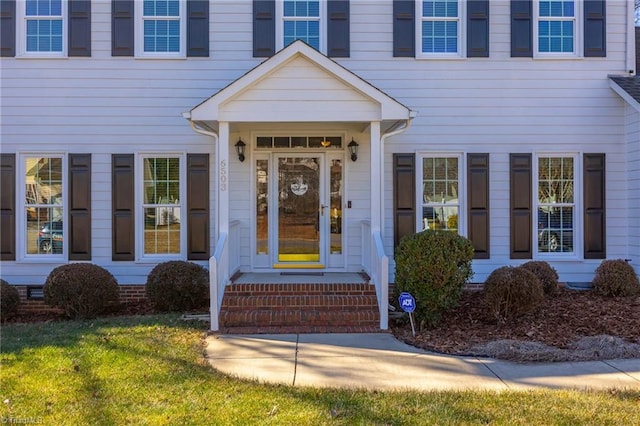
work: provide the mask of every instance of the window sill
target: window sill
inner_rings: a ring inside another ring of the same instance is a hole
[[[69,59],[69,57],[65,54],[57,54],[35,53],[31,53],[27,54],[25,53],[21,53],[23,54],[16,55],[15,58],[18,59]]]
[[[70,263],[66,255],[26,255],[19,259],[16,263],[44,264],[57,264],[64,263],[62,264]]]
[[[583,261],[583,258],[574,253],[538,253],[534,255],[534,260],[540,261],[555,262],[562,262],[566,261],[568,262]]]
[[[426,61],[441,60],[449,61],[456,60],[467,60],[466,56],[462,56],[461,54],[419,54],[421,55],[416,55],[415,59],[420,60],[428,60]]]
[[[161,255],[154,257],[150,257],[148,256],[141,258],[135,260],[135,263],[141,265],[149,264],[149,265],[153,264],[154,265],[160,263],[171,261],[187,261],[187,257],[185,255],[178,254],[169,256]]]
[[[535,53],[533,59],[538,60],[581,60],[585,58],[579,55],[573,54],[559,54],[561,53],[556,54],[550,53]]]
[[[184,54],[136,54],[134,58],[142,60],[186,60],[187,56]]]

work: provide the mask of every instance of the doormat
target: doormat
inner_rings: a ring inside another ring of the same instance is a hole
[[[282,276],[324,276],[324,272],[280,272],[281,277]]]

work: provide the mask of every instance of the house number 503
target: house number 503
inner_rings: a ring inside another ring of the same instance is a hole
[[[227,174],[227,167],[226,162],[227,161],[223,160],[220,163],[220,174],[219,176],[220,180],[219,185],[220,183],[220,191],[226,191],[228,182],[227,179],[228,179]]]

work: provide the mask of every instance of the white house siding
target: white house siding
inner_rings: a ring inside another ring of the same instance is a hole
[[[474,282],[482,282],[491,271],[505,264],[518,264],[524,261],[509,259],[509,152],[605,152],[607,160],[607,256],[611,258],[625,257],[628,252],[628,238],[626,196],[626,149],[624,138],[623,102],[608,87],[607,74],[623,74],[626,70],[625,28],[627,2],[607,1],[607,58],[588,58],[577,60],[550,60],[510,57],[510,30],[509,1],[490,2],[490,57],[443,61],[390,58],[392,28],[387,18],[388,5],[378,5],[376,9],[380,14],[376,16],[366,15],[367,23],[359,21],[365,18],[356,13],[352,14],[354,34],[352,44],[358,51],[352,53],[352,62],[346,66],[418,113],[408,132],[388,140],[385,149],[385,250],[392,254],[393,243],[392,152],[490,152],[490,259],[474,261]],[[552,262],[563,281],[589,282],[600,260],[577,260]],[[379,67],[368,67],[368,62],[360,59],[365,55],[358,48],[366,39],[355,28],[370,28],[378,34],[372,36],[366,56],[375,55],[373,45],[389,45],[376,55],[381,59]]]
[[[509,153],[542,151],[605,152],[607,157],[607,257],[626,257],[633,251],[638,258],[638,237],[632,246],[629,239],[638,235],[638,218],[632,226],[627,203],[627,156],[636,144],[625,144],[623,103],[608,87],[607,75],[626,72],[626,36],[628,0],[607,0],[607,57],[570,60],[550,60],[510,57],[509,1],[492,1],[490,7],[490,57],[454,60],[422,60],[392,57],[392,1],[351,1],[351,56],[334,60],[419,114],[405,134],[388,139],[385,146],[384,239],[387,254],[393,251],[391,155],[395,152],[490,152],[491,223],[491,259],[474,262],[475,281],[480,282],[497,266],[519,263],[509,259]],[[263,61],[252,57],[252,1],[210,1],[210,57],[169,60],[111,57],[111,1],[94,0],[92,4],[92,57],[51,60],[2,58],[2,152],[59,151],[70,153],[92,152],[93,181],[92,220],[93,230],[92,261],[110,269],[121,283],[142,283],[153,264],[111,261],[111,153],[168,152],[211,153],[211,223],[214,224],[215,152],[211,139],[194,133],[180,116]],[[354,205],[346,222],[349,228],[346,246],[350,270],[359,265],[360,221],[369,218],[369,149],[366,134],[353,134],[360,143],[360,159],[355,164],[348,161],[347,192]],[[231,151],[230,218],[243,221],[242,237],[250,236],[249,205],[240,192],[250,183],[249,162],[239,163]],[[2,262],[2,276],[13,284],[42,283],[55,264]],[[589,281],[598,262],[577,260],[553,263],[564,281]],[[231,129],[232,145],[237,135],[250,139],[250,133]],[[636,191],[640,166],[638,161],[632,163]],[[244,246],[242,265],[250,265]],[[638,207],[638,197],[629,201]],[[212,226],[212,253],[215,232]]]
[[[640,112],[627,104],[625,111],[626,119],[626,129],[627,155],[629,167],[628,172],[628,201],[629,209],[628,213],[629,233],[629,257],[636,271],[640,270]]]

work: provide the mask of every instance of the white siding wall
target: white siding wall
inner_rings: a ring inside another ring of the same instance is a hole
[[[434,61],[392,57],[392,1],[351,1],[351,57],[336,61],[418,113],[408,132],[388,140],[385,147],[386,186],[384,193],[384,236],[387,253],[392,253],[393,229],[392,221],[391,156],[393,152],[439,151],[490,152],[491,216],[491,260],[475,262],[476,281],[482,281],[492,269],[509,261],[509,211],[508,156],[509,152],[558,151],[607,153],[607,253],[610,258],[629,256],[629,227],[638,237],[638,217],[628,223],[626,157],[634,153],[638,157],[638,137],[625,146],[623,103],[608,87],[607,75],[626,72],[626,0],[607,1],[607,58],[589,58],[574,60],[538,60],[510,57],[509,1],[492,1],[490,8],[490,58]],[[252,57],[251,1],[210,1],[210,57],[175,60],[158,60],[111,57],[111,1],[93,0],[92,10],[92,57],[51,60],[2,58],[2,152],[48,151],[87,152],[93,153],[93,262],[103,265],[115,274],[120,283],[142,283],[153,265],[111,261],[111,186],[110,153],[177,151],[211,153],[212,192],[211,202],[214,207],[215,152],[211,140],[192,131],[181,115],[263,61]],[[354,206],[347,220],[349,232],[346,244],[350,269],[358,271],[360,238],[359,221],[369,218],[369,148],[362,133],[358,163],[348,162],[347,192]],[[238,163],[231,146],[230,171],[231,175],[230,218],[243,221],[242,237],[250,236],[248,201],[240,191],[248,185],[250,162]],[[55,264],[2,262],[2,276],[15,284],[42,283]],[[598,261],[574,261],[555,264],[563,281],[589,281]],[[637,213],[640,160],[632,163],[636,198],[629,198]],[[636,237],[632,251],[638,259],[638,245]],[[249,264],[246,254],[242,263]]]
[[[640,112],[630,106],[626,106],[626,139],[628,148],[627,153],[627,157],[629,166],[628,173],[628,204],[629,208],[628,213],[629,257],[637,272],[640,274]]]

